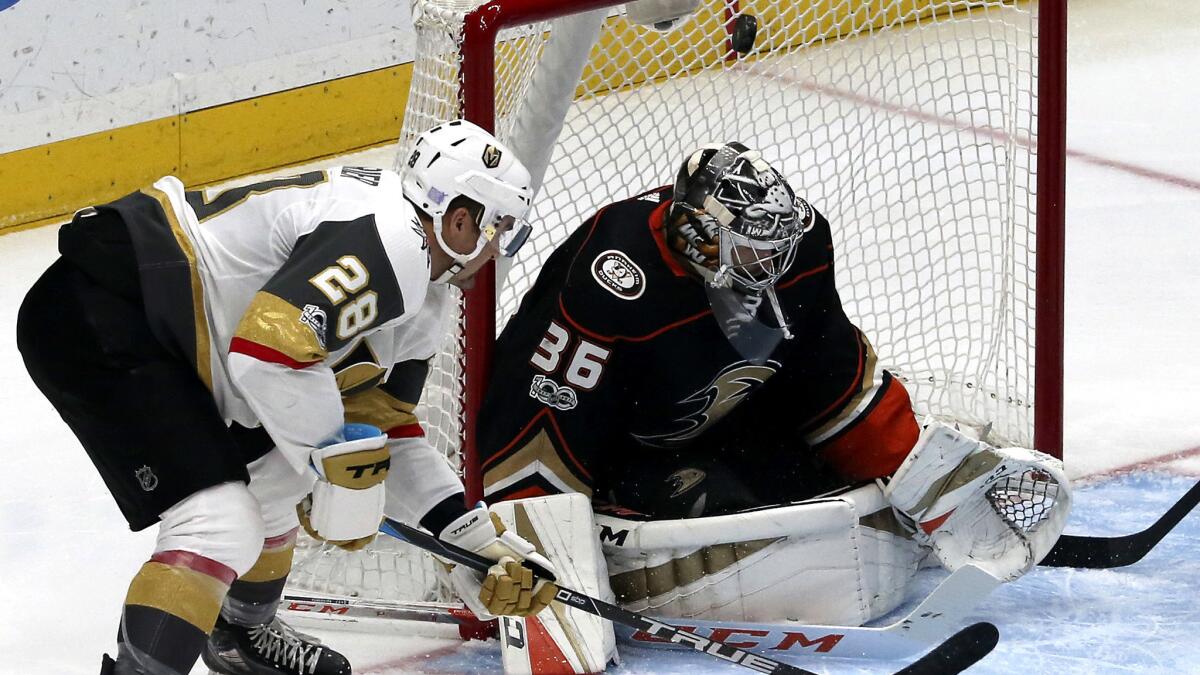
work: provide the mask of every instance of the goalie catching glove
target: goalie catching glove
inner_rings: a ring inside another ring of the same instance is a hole
[[[1060,461],[1041,452],[1020,448],[997,449],[932,419],[927,419],[918,441],[884,489],[885,496],[896,509],[912,520],[917,541],[931,547],[945,568],[953,571],[967,564],[975,564],[1000,579],[1010,581],[1020,577],[1047,554],[1062,533],[1071,503],[1070,486]]]
[[[447,563],[446,568],[449,582],[468,607],[482,620],[489,620],[499,615],[520,616],[534,616],[555,598],[555,586],[546,580],[534,578],[532,571],[520,563],[526,560],[555,575],[555,570],[549,561],[535,550],[534,546],[514,532],[507,530],[499,518],[481,501],[477,506],[446,526],[438,537],[443,541],[496,561],[485,575],[463,566]]]
[[[360,549],[373,540],[382,521],[385,498],[384,482],[390,466],[390,453],[386,446],[387,436],[377,428],[366,424],[345,424],[338,436],[311,453],[310,464],[318,476],[310,495],[296,506],[301,525],[310,536],[352,550]]]

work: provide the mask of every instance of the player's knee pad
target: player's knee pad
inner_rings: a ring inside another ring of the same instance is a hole
[[[298,527],[299,523],[296,512],[296,505],[312,490],[313,478],[296,472],[280,451],[276,448],[248,465],[250,480],[248,489],[259,504],[267,538],[279,536]]]
[[[244,484],[237,482],[228,482],[196,492],[163,512],[155,552],[177,550],[188,551],[228,566],[240,576],[250,569],[258,558],[264,543],[264,524],[257,501]]]

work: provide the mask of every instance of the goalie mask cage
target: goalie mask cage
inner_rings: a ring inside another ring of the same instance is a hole
[[[416,0],[417,53],[396,169],[417,133],[460,115],[496,133],[527,164],[540,188],[529,218],[536,232],[510,269],[482,273],[475,288],[462,296],[418,410],[430,440],[463,472],[472,501],[480,495],[473,431],[498,330],[513,313],[552,249],[602,205],[672,182],[680,160],[702,143],[738,140],[758,149],[832,225],[839,292],[848,314],[873,342],[881,364],[906,384],[918,412],[972,426],[995,444],[1033,447],[1061,456],[1065,2],[918,0],[701,0],[697,12],[666,33],[629,23],[613,0]],[[426,555],[382,539],[360,554],[307,544],[299,548],[289,593],[351,596],[389,604],[448,600]],[[746,54],[735,52],[730,39],[735,21],[743,13],[757,17],[757,40]]]

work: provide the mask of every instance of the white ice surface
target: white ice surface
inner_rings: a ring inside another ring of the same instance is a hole
[[[1131,532],[1148,524],[1200,474],[1200,362],[1192,352],[1200,322],[1200,138],[1195,131],[1200,88],[1200,4],[1175,1],[1073,0],[1070,4],[1067,210],[1066,461],[1072,477],[1087,477],[1068,531],[1107,534]],[[27,378],[14,344],[15,314],[25,291],[54,257],[55,227],[0,236],[0,419],[4,420],[3,487],[0,491],[0,595],[6,602],[0,625],[0,674],[97,673],[100,653],[113,647],[116,621],[127,584],[152,547],[153,531],[131,534],[73,436]],[[1200,583],[1200,516],[1194,516],[1149,559],[1123,571],[1040,570],[998,592],[975,616],[999,624],[1003,642],[976,672],[1163,673],[1200,672],[1200,607],[1195,590]],[[500,672],[494,645],[391,635],[321,632],[354,659],[358,673]],[[737,672],[695,656],[665,656],[628,650],[622,672]],[[824,672],[882,672],[898,664],[866,666],[809,660],[800,665]],[[391,165],[392,150],[384,148],[328,162]],[[1097,476],[1130,466],[1135,472],[1112,480]],[[922,591],[936,581],[937,572],[923,572]]]

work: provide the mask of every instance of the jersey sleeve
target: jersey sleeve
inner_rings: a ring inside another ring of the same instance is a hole
[[[371,424],[380,428],[388,435],[392,466],[386,479],[387,497],[385,511],[390,517],[408,522],[418,522],[439,502],[464,490],[461,480],[444,455],[431,445],[415,413],[428,372],[428,361],[410,360],[393,365],[386,380],[374,386],[346,392],[344,396],[345,421]]]
[[[350,220],[321,222],[297,238],[285,262],[254,296],[241,318],[229,346],[230,375],[246,401],[288,459],[300,471],[307,465],[310,451],[335,434],[343,422],[343,405],[334,374],[324,359],[363,333],[405,315],[407,299],[400,280],[406,261],[413,269],[411,276],[427,274],[405,257],[413,258],[412,243],[400,241],[387,248],[373,214]]]
[[[842,478],[858,482],[893,474],[915,443],[919,432],[907,391],[902,383],[882,367],[867,335],[847,317],[833,279],[834,253],[829,222],[818,211],[816,224],[801,243],[810,246],[809,259],[802,261],[799,274],[780,284],[781,297],[795,298],[797,336],[786,348],[797,350],[779,381],[794,390],[793,405],[803,423],[802,439]]]
[[[619,343],[597,337],[562,310],[562,296],[572,291],[566,282],[574,249],[570,242],[552,254],[516,315],[511,319],[497,343],[496,363],[481,412],[478,432],[485,498],[508,499],[573,491],[589,495],[603,480],[604,456],[632,443],[620,430],[624,399],[620,371],[624,365]]]

